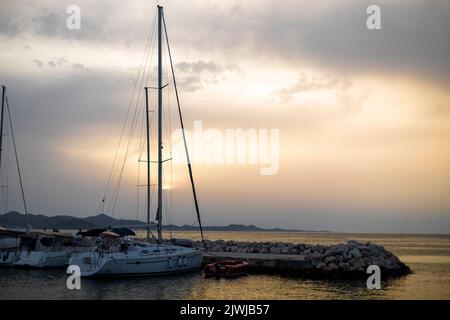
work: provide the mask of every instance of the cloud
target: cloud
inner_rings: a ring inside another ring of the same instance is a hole
[[[35,59],[33,61],[36,65],[37,67],[41,68],[43,65],[42,61]]]
[[[75,63],[71,65],[73,66],[72,67],[75,69],[85,69],[84,65],[80,63]]]
[[[69,65],[71,64],[73,69],[78,70],[88,70],[85,66],[84,64],[77,62],[72,63],[67,59],[64,57],[60,57],[58,58],[54,58],[50,60],[47,62],[47,66],[52,68],[66,66],[64,65]],[[41,60],[35,59],[33,59],[33,61],[38,68],[43,68],[44,64]]]
[[[222,72],[223,68],[217,65],[214,61],[210,61],[206,62],[201,60],[199,60],[195,62],[188,62],[184,61],[176,64],[175,67],[177,67],[181,72],[188,73],[207,73],[215,75]]]
[[[48,62],[48,66],[53,67],[58,67],[62,66],[66,64],[68,64],[68,60],[64,57],[58,57],[60,58],[55,58],[49,61]]]
[[[347,89],[351,86],[351,82],[326,75],[322,76],[315,76],[309,77],[306,73],[301,73],[298,78],[296,83],[288,87],[286,87],[275,92],[275,94],[279,96],[283,103],[287,103],[295,95],[299,93],[312,91],[323,90],[336,90],[343,91]]]
[[[308,63],[319,68],[354,74],[367,74],[372,72],[414,74],[431,79],[442,79],[448,86],[450,78],[450,65],[447,60],[450,55],[450,43],[447,39],[450,28],[448,21],[450,6],[447,0],[439,0],[428,2],[419,0],[405,1],[391,1],[381,0],[376,3],[381,7],[382,30],[369,31],[366,26],[366,8],[374,2],[368,0],[356,1],[347,0],[328,2],[286,0],[281,7],[278,1],[264,1],[240,3],[239,7],[224,4],[212,8],[205,5],[193,5],[191,10],[177,11],[175,4],[169,8],[176,15],[172,24],[184,26],[172,32],[173,42],[181,44],[185,48],[196,48],[200,52],[213,53],[227,59],[242,61],[264,58],[293,66]],[[202,17],[201,23],[192,19],[198,16]]]
[[[220,80],[220,76],[227,72],[235,72],[236,68],[232,65],[225,68],[219,65],[213,61],[207,61],[200,60],[192,62],[184,61],[175,64],[175,68],[177,72],[177,77],[180,85],[185,91],[192,92],[199,90],[208,85],[218,83]]]
[[[228,223],[227,212],[237,213],[230,219],[265,220],[266,224],[281,223],[303,227],[306,220],[320,228],[333,228],[332,222],[337,221],[351,232],[357,217],[367,222],[377,214],[402,214],[413,207],[415,214],[426,212],[435,224],[439,214],[448,221],[448,180],[448,93],[429,82],[440,78],[443,86],[448,85],[450,45],[447,41],[449,6],[445,1],[378,1],[382,11],[382,31],[368,31],[365,27],[367,1],[283,1],[282,7],[277,1],[261,0],[256,2],[191,0],[164,2],[170,41],[176,64],[176,77],[184,91],[197,92],[181,97],[186,113],[186,128],[192,127],[193,119],[202,119],[209,128],[281,128],[281,176],[266,179],[255,177],[253,168],[198,167],[199,193],[203,195],[205,211],[212,212],[210,223]],[[51,214],[63,210],[78,215],[89,215],[96,205],[96,195],[101,192],[110,166],[104,164],[114,157],[114,149],[130,97],[148,30],[152,22],[154,8],[151,2],[128,2],[125,11],[123,2],[78,0],[82,16],[82,30],[68,30],[65,26],[67,16],[64,11],[71,1],[41,0],[32,6],[25,0],[4,0],[0,13],[0,78],[5,79],[13,114],[17,139],[31,210]],[[135,180],[120,201],[125,200],[123,215],[134,216]],[[237,176],[245,177],[246,200],[242,188],[230,188]],[[274,221],[271,203],[285,203]],[[397,223],[392,229],[408,231],[412,224]],[[281,102],[266,99],[272,92]],[[61,154],[60,146],[74,153]],[[374,231],[381,231],[388,222],[384,222]],[[295,98],[309,96],[299,104]],[[24,44],[30,45],[30,50],[23,50]],[[421,231],[422,222],[414,225]]]
[[[234,60],[237,64],[260,57],[280,61],[297,67],[303,61],[325,69],[333,69],[348,73],[369,73],[374,71],[393,73],[414,73],[431,79],[444,81],[440,85],[448,85],[450,81],[450,65],[447,60],[450,55],[450,42],[446,40],[450,29],[448,21],[450,6],[447,0],[436,0],[431,3],[422,0],[396,1],[381,0],[376,3],[381,7],[382,30],[369,31],[366,27],[366,8],[373,2],[369,0],[328,2],[285,0],[282,7],[275,0],[265,0],[244,3],[231,0],[211,3],[200,1],[183,2],[179,1],[164,3],[171,42],[175,49],[183,50],[188,49],[198,57],[214,56],[216,61]],[[122,2],[80,0],[78,4],[81,8],[82,26],[81,30],[68,30],[65,25],[67,17],[65,10],[71,2],[43,0],[31,9],[27,1],[6,0],[0,13],[0,33],[8,37],[27,35],[67,41],[76,41],[132,48],[135,43],[144,43],[153,18],[153,4],[136,2],[128,5],[124,15]]]
[[[69,16],[66,12],[67,7],[73,4],[72,1],[65,0],[61,1],[49,0],[43,0],[31,7],[27,0],[3,0],[0,15],[0,34],[10,37],[25,36],[35,36],[43,38],[56,39],[71,41],[113,43],[119,41],[123,43],[123,39],[130,38],[131,41],[144,39],[148,28],[142,28],[149,18],[140,7],[142,3],[127,4],[127,15],[123,14],[123,3],[107,1],[94,2],[87,0],[78,0],[76,4],[81,8],[81,28],[72,30],[67,28],[66,21]],[[149,11],[151,4],[145,4],[145,9]],[[128,27],[123,28],[124,24]]]

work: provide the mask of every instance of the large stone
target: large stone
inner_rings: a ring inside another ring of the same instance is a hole
[[[320,262],[314,267],[317,269],[322,269],[327,265],[325,263],[321,262]]]
[[[353,266],[351,267],[353,267],[357,270],[363,270],[365,266],[365,264],[363,260],[359,259],[357,259],[353,264]]]
[[[341,254],[346,253],[348,250],[347,246],[343,244],[340,244],[336,246],[336,253]]]
[[[334,263],[330,263],[328,266],[328,268],[332,270],[333,272],[333,270],[337,270],[339,269],[338,265]]]
[[[369,251],[371,256],[377,256],[379,255],[379,251],[377,247],[373,245],[372,245],[370,246],[369,247]]]
[[[311,262],[314,267],[316,267],[320,262],[321,264],[321,260],[316,259],[312,259]]]
[[[313,265],[315,266],[319,263],[320,263],[324,256],[323,255],[316,252],[311,255],[307,257],[310,258]]]
[[[356,248],[362,245],[357,241],[353,240],[349,240],[347,243],[347,246],[352,249]]]
[[[352,257],[356,258],[360,258],[362,256],[360,250],[357,248],[353,248],[355,249],[350,250],[350,252],[349,252]]]
[[[341,270],[345,270],[349,269],[350,265],[349,264],[344,262],[340,262],[338,265]]]
[[[324,262],[325,264],[332,263],[336,262],[336,257],[334,256],[327,256],[324,260]]]
[[[276,254],[280,254],[281,252],[281,248],[277,247],[272,247],[270,250],[271,253]]]
[[[370,257],[371,255],[370,256],[370,251],[366,250],[361,250],[361,255],[364,257]]]
[[[335,247],[331,247],[329,248],[325,251],[325,255],[328,256],[332,256],[336,254],[336,252],[337,248]]]

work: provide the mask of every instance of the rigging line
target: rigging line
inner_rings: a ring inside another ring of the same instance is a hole
[[[140,109],[140,107],[143,108],[137,104],[134,112],[130,129],[130,133],[128,139],[126,147],[122,164],[118,178],[118,181],[114,190],[113,195],[113,200],[110,206],[111,212],[113,214],[114,214],[118,197],[119,192],[122,180],[124,170],[127,158],[128,158],[129,150],[132,140],[133,142],[134,133],[136,129],[137,125],[137,121],[139,117]]]
[[[149,121],[150,126],[150,122],[149,115],[146,113],[151,112],[147,108],[147,104],[149,103],[148,98],[148,90],[145,88],[149,86],[151,80],[151,76],[152,72],[151,72],[153,56],[155,48],[154,42],[150,42],[154,44],[151,49],[151,52],[147,74],[147,76],[144,82],[145,95],[141,98],[146,102],[145,109],[143,106],[143,113],[141,130],[141,134],[140,136],[141,142],[139,159],[141,159],[142,155],[144,151],[147,140],[147,134],[145,139],[142,138],[144,134],[144,124],[145,120]],[[151,198],[151,186],[149,186],[148,189],[150,194],[147,194],[147,203],[148,215],[151,216],[151,208],[150,204]],[[148,173],[150,170],[151,161],[150,156],[150,150],[147,150],[148,154],[146,155],[147,161],[147,167]],[[150,173],[149,172],[146,180],[148,185],[152,185],[151,184]],[[150,141],[148,141],[148,146],[152,145]],[[140,167],[139,162],[137,167],[141,168]],[[140,189],[136,192],[140,193]],[[137,206],[139,209],[139,202]],[[153,113],[151,111],[152,115],[153,117]]]
[[[0,183],[1,187],[3,211],[1,212],[6,212],[8,208],[8,199],[9,183],[9,179],[10,157],[10,140],[9,138],[6,142],[5,147],[5,152],[2,152],[2,154],[6,154],[5,164],[4,164],[3,168],[6,168],[6,170],[0,170]],[[7,137],[7,134],[3,135]]]
[[[149,46],[151,39],[150,35],[154,33],[156,22],[156,10],[155,12],[153,21],[148,33],[148,37],[144,51],[138,71],[138,73],[134,85],[131,98],[128,107],[124,123],[122,127],[120,136],[117,148],[115,154],[112,166],[108,177],[107,184],[104,195],[102,201],[104,207],[104,202],[106,197],[109,192],[111,186],[114,169],[116,166],[117,159],[124,133],[131,109],[132,103],[133,102],[137,85],[142,68],[143,63],[146,56],[148,46]]]
[[[137,104],[134,110],[133,117],[130,126],[130,132],[127,140],[122,163],[115,186],[113,191],[112,200],[108,208],[108,211],[112,210],[111,211],[111,215],[113,215],[118,196],[119,191],[121,183],[122,176],[124,169],[125,164],[128,156],[128,150],[131,143],[132,138],[134,135],[134,131],[136,127],[136,113],[137,115],[139,109],[139,105]]]
[[[169,83],[170,79],[168,69],[168,64],[165,64],[164,68],[165,70],[165,74],[167,81],[167,88],[166,92],[168,108],[168,112],[164,112],[164,116],[163,114],[165,124],[165,128],[169,128],[164,131],[169,151],[169,159],[172,159],[172,141],[171,137],[172,129],[171,114],[172,114],[171,110],[170,95],[170,87]],[[167,221],[171,224],[173,221],[173,188],[172,190],[173,182],[173,160],[170,163],[170,175],[169,179],[170,189],[169,194],[170,192],[170,208],[168,205],[165,211],[169,212]],[[164,61],[167,61],[167,54],[164,50]]]
[[[6,187],[4,188],[5,190],[5,211],[6,211],[8,207],[9,193],[9,174],[10,174],[9,170],[6,170],[5,175],[5,180]],[[7,148],[6,155],[7,153],[6,162],[6,168],[8,168],[10,167],[11,159],[10,160],[11,154],[10,156],[11,142],[9,138],[6,147]]]
[[[122,166],[118,177],[118,181],[115,190],[114,188],[112,207],[110,206],[112,210],[112,214],[114,213],[116,206],[119,191],[123,174],[124,168],[128,155],[129,148],[133,139],[135,129],[136,129],[137,118],[136,115],[140,113],[138,111],[141,104],[143,106],[144,99],[140,100],[141,93],[139,90],[138,97],[136,103],[136,107],[133,116],[130,129],[130,133],[128,139],[124,155]],[[147,55],[147,58],[144,70],[146,70],[149,61],[148,56],[150,53],[150,49]],[[141,86],[143,85],[145,77],[145,72],[143,74],[140,85]],[[148,82],[148,75],[147,80]]]
[[[136,195],[137,193],[136,204],[136,217],[138,221],[139,219],[139,210],[140,190],[140,163],[143,147],[143,138],[142,140],[143,133],[144,117],[142,117],[140,133],[139,150],[137,168],[138,166],[137,175],[137,190]]]
[[[144,139],[142,139],[143,133],[144,121],[145,117],[142,117],[141,126],[141,130],[139,146],[138,165],[138,175],[137,202],[137,211],[139,212],[139,196],[140,167],[139,163],[141,160],[142,155],[144,151],[145,143]],[[150,59],[148,60],[148,54],[147,57],[147,61],[150,61],[149,62],[147,76],[145,79],[145,72],[143,75],[141,83],[141,88],[143,83],[145,83],[145,86],[148,86],[150,81],[151,69],[152,64],[151,61],[153,60],[154,46],[152,46],[151,49]],[[143,95],[142,98],[142,104],[145,99],[145,95]],[[147,159],[147,165],[150,165],[150,159]],[[147,112],[146,111],[143,107],[143,113]],[[151,184],[150,180],[146,183]],[[151,40],[153,40],[153,35],[152,33],[152,38]],[[147,68],[147,63],[145,68],[146,70]],[[152,119],[153,117],[153,112],[152,114]],[[137,213],[138,216],[140,214],[138,213]],[[150,42],[153,43],[152,41]]]
[[[12,122],[12,118],[9,106],[8,97],[6,97],[6,105],[8,113],[9,123],[10,123],[11,135],[16,162],[17,169],[18,173],[18,175],[21,191],[22,198],[26,217],[27,217],[27,225],[29,224],[28,217],[28,213],[25,196],[23,185],[21,172],[18,157],[15,140]]]
[[[137,218],[139,221],[139,212],[140,192],[140,167],[141,169],[140,162],[141,162],[145,147],[145,139],[143,138],[144,134],[144,130],[145,118],[143,115],[141,118],[140,136],[139,147],[138,164],[138,168],[137,189]],[[154,113],[152,112],[149,120],[149,124],[150,124],[153,118]],[[144,114],[146,111],[144,107],[143,110],[142,108]],[[151,181],[147,182],[147,183],[151,184]]]
[[[123,159],[124,162],[126,161],[128,154],[128,150],[132,140],[134,133],[136,122],[136,113],[138,112],[140,104],[140,99],[141,93],[139,89],[132,120],[130,126],[130,131],[124,152]],[[124,168],[124,164],[122,162],[122,166],[118,174],[117,182],[112,194],[112,200],[109,206],[109,210],[111,210],[111,214],[114,214],[115,207],[120,187],[121,181],[122,176]],[[141,87],[145,77],[145,71],[147,67],[148,61],[148,57],[150,50],[147,53],[147,58],[143,70],[142,77],[140,83]]]
[[[118,180],[118,182],[115,189],[114,198],[112,209],[111,213],[114,214],[116,206],[119,191],[121,184],[123,174],[125,165],[128,155],[129,148],[131,144],[132,138],[134,136],[134,132],[136,127],[136,115],[138,108],[139,107],[137,107],[133,116],[132,125],[130,131],[130,136],[126,147],[125,154],[122,164],[121,169]]]
[[[152,203],[152,199],[155,186],[154,188],[154,183],[152,187],[151,179],[151,175],[150,177],[150,181],[149,182],[147,182],[151,184],[150,189],[150,204]],[[154,117],[154,112],[152,112],[149,121],[149,126],[151,129],[151,125]],[[150,214],[150,218],[152,216],[151,213],[152,213],[151,209],[151,205],[149,210]],[[150,159],[148,159],[148,165],[151,165]],[[151,139],[150,141],[150,150],[151,148]],[[156,178],[156,175],[155,176]]]
[[[179,116],[182,132],[187,161],[192,190],[194,198],[195,205],[199,227],[202,239],[202,242],[205,248],[206,248],[204,240],[203,232],[200,213],[198,203],[193,175],[192,170],[192,166],[190,160],[188,148],[186,140],[184,125],[182,116],[180,103],[179,98],[173,66],[172,56],[171,54],[166,25],[165,20],[164,13],[162,13],[162,18],[164,26],[165,37],[168,50],[170,63],[171,67],[172,75],[175,91],[176,98],[178,109]]]
[[[139,89],[138,97],[136,101],[136,107],[133,116],[130,128],[130,132],[127,143],[122,164],[118,178],[118,181],[115,188],[113,192],[113,199],[109,207],[113,215],[116,207],[116,205],[119,191],[126,161],[128,154],[129,148],[134,135],[134,133],[136,126],[136,115],[139,108],[139,100],[141,93]],[[149,62],[148,58],[150,53],[148,49],[146,62],[145,64],[144,71],[142,75],[140,86],[144,83],[145,75],[145,71]],[[152,34],[152,41],[153,39],[153,32]],[[152,54],[153,56],[153,49]],[[148,81],[148,75],[147,78]]]
[[[140,189],[139,191],[140,180],[139,175],[140,177],[140,167],[138,164],[138,171],[137,176],[138,174],[137,183],[137,190],[136,195],[137,193],[136,200],[137,203],[136,208],[136,219],[139,220],[139,195]]]
[[[171,135],[172,131],[172,124],[171,117],[172,113],[171,108],[170,86],[167,91],[167,99],[169,108],[168,112],[169,130],[169,153],[170,157],[168,158],[172,159],[173,157],[173,151]],[[169,178],[170,184],[170,224],[173,224],[173,161],[170,161],[170,180]],[[167,79],[169,79],[168,71],[167,68],[167,64],[166,67],[166,71]],[[171,236],[172,238],[172,234],[171,232]]]
[[[144,152],[146,139],[142,138],[144,137],[144,131],[145,117],[144,114],[141,118],[141,122],[139,140],[139,147],[138,162],[137,164],[138,168],[137,189],[137,201],[136,205],[137,211],[137,218],[139,221],[139,213],[140,207],[139,209],[140,201],[140,175],[141,167],[140,163]],[[143,113],[147,112],[146,108],[143,108]],[[146,183],[150,184],[150,180]],[[147,162],[147,165],[149,165],[149,162]],[[151,67],[151,62],[150,65]]]

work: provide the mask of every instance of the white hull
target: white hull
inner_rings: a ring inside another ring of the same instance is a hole
[[[4,250],[0,251],[0,266],[10,266],[18,260],[20,256],[20,250],[16,249],[12,249],[14,250]]]
[[[0,250],[2,250],[14,248],[18,248],[20,240],[18,238],[8,237],[3,237],[5,238],[0,238]]]
[[[152,275],[172,273],[177,273],[200,269],[202,262],[202,252],[199,250],[175,246],[163,245],[152,245],[148,244],[143,248],[138,248],[129,252],[101,253],[96,252],[75,254],[70,259],[70,265],[76,265],[80,267],[81,275],[85,277],[94,276],[122,276],[145,275]]]
[[[13,264],[13,266],[20,267],[43,268],[51,268],[64,267],[68,265],[70,256],[70,252],[66,251],[52,251],[48,252],[40,251],[25,251],[27,250],[21,252],[19,259]]]

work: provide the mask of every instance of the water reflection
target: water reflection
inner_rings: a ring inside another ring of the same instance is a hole
[[[266,275],[254,275],[232,280],[205,279],[201,272],[167,276],[109,279],[82,279],[82,290],[68,290],[66,286],[67,275],[64,269],[48,270],[21,270],[0,268],[0,299],[450,299],[450,236],[377,235],[315,234],[257,233],[209,233],[210,238],[235,239],[235,240],[284,241],[308,243],[331,243],[344,242],[348,239],[356,239],[360,241],[372,241],[383,245],[388,249],[401,256],[413,270],[413,274],[404,277],[383,282],[381,290],[367,290],[365,280],[315,280]]]
[[[292,299],[380,299],[389,298],[390,286],[399,287],[404,286],[405,278],[383,283],[382,290],[366,290],[365,280],[309,280],[285,277],[264,275],[253,275],[236,279],[205,279],[201,272],[159,277],[128,278],[112,279],[82,279],[82,290],[68,290],[66,286],[67,275],[61,270],[44,271],[40,270],[26,270],[0,269],[2,290],[0,294],[0,298],[19,299],[152,299]]]

